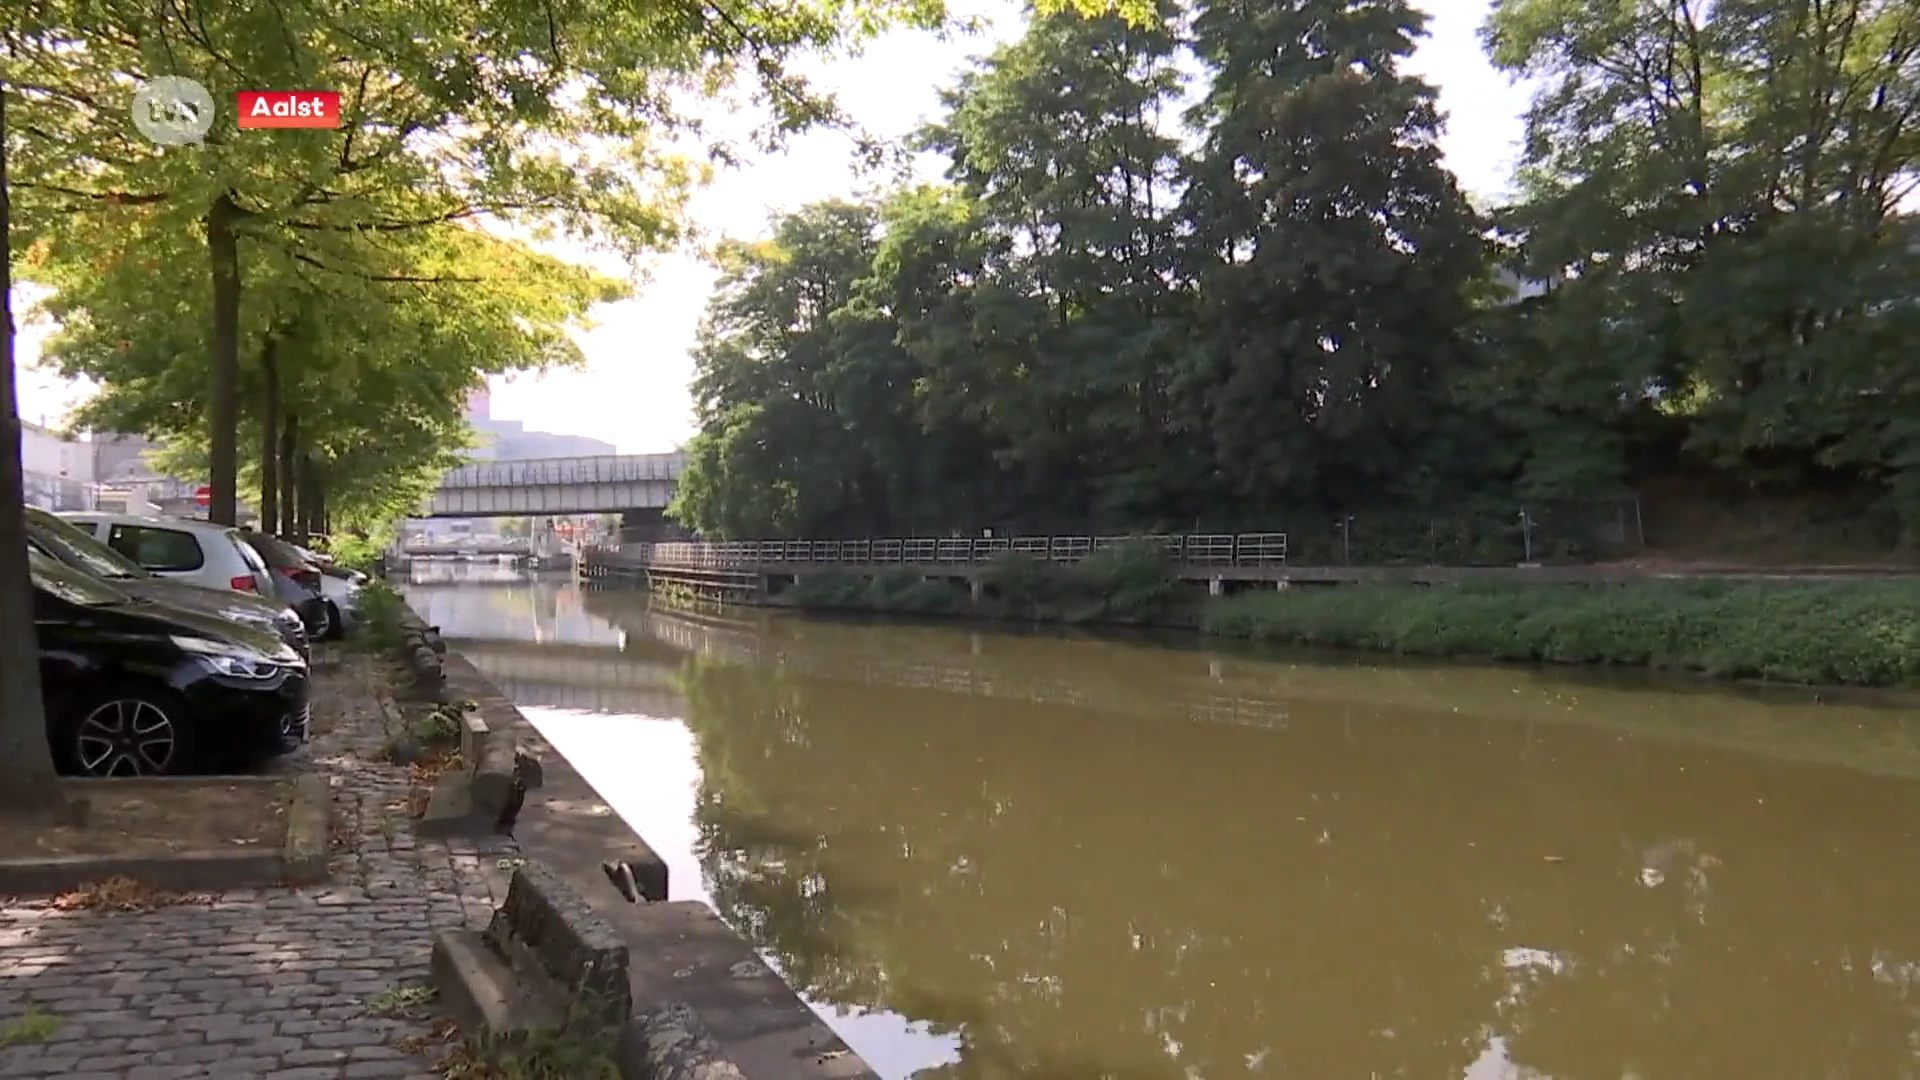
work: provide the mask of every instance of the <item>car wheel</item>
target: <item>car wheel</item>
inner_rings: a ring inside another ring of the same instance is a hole
[[[324,601],[312,607],[312,622],[308,627],[309,639],[317,641],[329,640],[333,634],[334,620],[331,604]]]
[[[335,604],[331,600],[323,602],[323,630],[321,636],[324,640],[336,640],[345,637],[345,625]]]
[[[185,771],[194,758],[191,723],[181,702],[170,695],[144,688],[130,686],[117,688],[88,697],[72,711],[60,748],[68,766],[77,774],[92,777],[129,777],[170,775]]]

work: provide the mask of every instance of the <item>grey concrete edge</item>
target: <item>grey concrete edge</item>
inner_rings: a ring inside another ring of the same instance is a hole
[[[676,1002],[638,1013],[622,1030],[615,1051],[615,1063],[622,1080],[744,1080],[744,1074],[723,1052],[690,1006]]]
[[[329,879],[330,846],[329,833],[332,794],[329,779],[321,773],[304,773],[294,779],[286,820],[286,832],[282,849],[283,875],[288,885],[321,884]]]
[[[39,896],[60,894],[122,876],[152,888],[178,893],[218,892],[230,889],[278,886],[282,881],[285,866],[281,851],[260,852],[180,851],[164,857],[70,856],[0,860],[0,896]]]
[[[625,939],[550,869],[531,857],[515,870],[508,895],[487,931],[459,941],[435,942],[436,965],[455,977],[454,957],[477,940],[486,955],[500,960],[503,970],[511,970],[494,942],[504,933],[513,935],[546,971],[519,975],[542,985],[522,987],[528,993],[576,988],[591,969],[615,958],[622,969],[628,961]],[[653,1080],[745,1080],[745,1074],[727,1056],[691,1007],[681,1002],[629,1003],[624,1006],[629,1018],[620,1028],[614,1055],[621,1077]],[[534,731],[522,712],[468,660],[455,652],[444,652],[433,664],[445,696],[471,699],[490,732],[486,742],[506,749],[485,754],[494,768],[505,767],[530,788],[543,784],[543,765],[518,745],[521,724]],[[403,623],[420,634],[419,643],[431,653],[426,636],[439,637],[403,603]],[[659,900],[665,900],[666,864],[635,834],[647,863],[658,863]],[[515,892],[536,902],[532,909],[515,905]],[[480,1004],[468,989],[466,1007],[478,1014]],[[518,939],[522,927],[533,940]],[[563,757],[556,766],[571,768]]]

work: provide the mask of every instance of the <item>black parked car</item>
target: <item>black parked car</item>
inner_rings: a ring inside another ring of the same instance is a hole
[[[65,773],[93,776],[171,775],[230,759],[256,758],[283,752],[307,725],[310,708],[307,664],[283,641],[237,624],[133,597],[30,548],[28,554],[50,746],[57,766]]]
[[[303,558],[289,545],[275,537],[244,528],[240,532],[240,539],[252,548],[267,566],[276,598],[292,606],[302,619],[310,638],[325,640],[333,635],[332,609],[324,599],[319,570]]]
[[[310,647],[303,621],[290,607],[274,600],[228,590],[213,590],[153,573],[70,523],[34,506],[25,508],[29,545],[71,568],[101,580],[121,592],[199,614],[230,620],[280,637],[305,659],[310,659]]]

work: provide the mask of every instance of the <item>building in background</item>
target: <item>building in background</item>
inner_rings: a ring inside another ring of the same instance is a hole
[[[480,445],[470,452],[472,459],[482,461],[515,461],[545,458],[614,455],[618,449],[611,443],[586,437],[525,430],[523,422],[491,418],[490,396],[484,389],[471,393],[468,399],[466,419],[479,435]]]
[[[50,510],[84,510],[94,508],[97,489],[93,445],[85,440],[68,438],[45,426],[23,421],[21,451],[25,501],[30,505]]]
[[[184,479],[162,473],[152,464],[152,456],[161,449],[159,444],[138,436],[109,433],[94,433],[89,444],[97,500],[127,513],[155,513],[178,517],[205,518],[208,512],[197,500],[196,493],[205,481]],[[243,499],[238,511],[242,521],[256,520],[258,515]]]
[[[484,388],[468,394],[465,419],[478,435],[479,444],[468,452],[469,459],[476,462],[503,462],[565,457],[588,457],[618,454],[615,444],[587,437],[527,430],[521,421],[495,419],[491,416],[490,395]],[[406,522],[404,534],[429,542],[448,542],[462,538],[488,536],[492,529],[469,521],[418,519]]]

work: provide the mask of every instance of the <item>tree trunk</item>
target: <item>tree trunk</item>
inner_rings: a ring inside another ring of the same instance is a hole
[[[278,338],[270,332],[262,345],[261,364],[264,386],[260,407],[261,442],[260,447],[260,530],[271,534],[279,517],[279,413],[280,397],[277,352]]]
[[[314,460],[311,454],[301,454],[299,470],[300,488],[300,511],[295,520],[295,536],[294,543],[305,546],[309,539],[318,504],[318,478]]]
[[[54,822],[70,817],[69,807],[61,795],[47,737],[36,634],[21,631],[32,625],[34,600],[27,562],[20,424],[15,375],[15,334],[10,300],[11,278],[10,216],[5,157],[5,87],[0,85],[0,417],[5,420],[0,432],[0,627],[8,628],[0,634],[0,813],[16,827],[23,821]]]
[[[306,498],[303,510],[302,532],[303,544],[309,542],[314,534],[324,532],[324,478],[315,457],[310,453],[305,456]]]
[[[213,302],[208,413],[209,423],[209,521],[232,526],[237,522],[236,482],[241,283],[236,224],[244,213],[225,193],[212,204],[205,219]]]
[[[297,414],[289,411],[284,416],[279,437],[279,472],[283,487],[278,530],[282,538],[294,534],[298,511],[299,473],[297,465],[297,443],[299,427]]]

